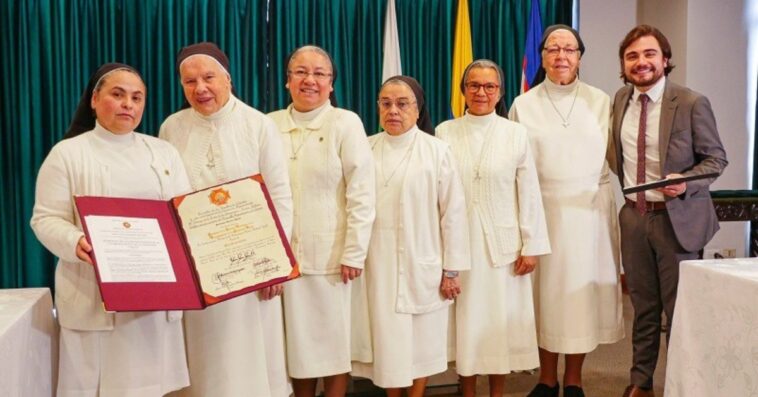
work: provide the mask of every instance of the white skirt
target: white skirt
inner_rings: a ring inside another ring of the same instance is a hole
[[[182,390],[181,395],[203,397],[207,396],[222,397],[251,396],[262,397],[285,397],[290,395],[291,389],[286,370],[282,309],[280,296],[264,302],[259,300],[257,291],[209,307],[201,311],[185,311],[185,330],[191,386],[187,389]]]
[[[343,284],[340,273],[329,275],[304,275],[287,283],[284,288],[284,305],[288,368],[290,376],[294,378],[315,378],[346,373],[351,370],[350,332],[351,324],[351,283]]]
[[[168,321],[166,311],[137,313],[133,312],[115,314],[114,329],[109,331],[82,331],[60,328],[60,350],[57,395],[61,397],[109,396],[128,397],[162,396],[172,391],[188,386],[189,382],[181,324],[181,320]]]
[[[374,227],[365,273],[369,306],[371,336],[373,351],[373,363],[353,362],[353,375],[371,379],[375,385],[385,388],[395,388],[411,386],[414,379],[425,377],[444,372],[447,368],[448,330],[448,317],[450,309],[446,306],[431,312],[420,314],[397,313],[395,309],[397,290],[398,265],[395,254],[397,237],[392,229],[382,229]]]
[[[610,184],[602,184],[597,189],[597,182],[590,181],[583,187],[576,187],[570,190],[560,184],[552,185],[546,183],[541,185],[552,254],[541,257],[535,273],[535,308],[537,316],[539,346],[554,353],[577,354],[590,352],[602,343],[614,343],[624,336],[617,247],[618,231],[615,222],[615,203]]]
[[[514,273],[514,263],[499,267],[492,267],[478,217],[472,216],[470,229],[472,262],[471,271],[460,273],[462,292],[456,300],[456,369],[458,374],[465,376],[492,374],[507,374],[513,371],[532,369],[539,366],[538,351],[532,291],[532,281],[529,275],[519,276]]]

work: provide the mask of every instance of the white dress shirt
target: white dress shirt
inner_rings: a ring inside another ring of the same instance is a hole
[[[645,143],[645,182],[651,182],[662,178],[659,142],[659,132],[662,98],[665,85],[665,77],[663,77],[646,93],[650,99],[647,105],[647,121]],[[621,137],[623,157],[624,187],[633,186],[639,184],[636,179],[637,171],[637,141],[641,107],[639,97],[642,93],[635,87],[623,119],[621,129]],[[646,201],[664,201],[663,193],[652,189],[645,192]],[[625,196],[632,200],[636,200],[636,193],[632,193]]]

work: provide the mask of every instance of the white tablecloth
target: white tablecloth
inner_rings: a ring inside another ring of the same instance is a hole
[[[758,396],[758,258],[742,258],[738,259],[685,261],[681,263],[679,284],[666,369],[665,397],[711,397],[728,396],[741,397]]]
[[[54,381],[57,377],[58,335],[57,327],[52,314],[52,298],[48,288],[30,288],[28,289],[0,289],[0,395],[10,397],[30,397],[43,396],[48,397],[54,395]]]

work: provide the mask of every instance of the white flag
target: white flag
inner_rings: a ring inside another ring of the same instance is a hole
[[[398,30],[394,0],[389,0],[387,6],[384,36],[384,53],[383,66],[382,83],[390,77],[402,74]]]

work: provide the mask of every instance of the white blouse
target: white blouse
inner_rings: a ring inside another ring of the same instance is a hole
[[[355,113],[326,104],[308,113],[297,113],[292,106],[269,114],[278,127],[284,148],[288,156],[290,180],[294,200],[292,247],[304,274],[339,274],[342,265],[363,269],[366,257],[371,230],[375,215],[375,182],[374,165],[369,144],[361,121]]]

